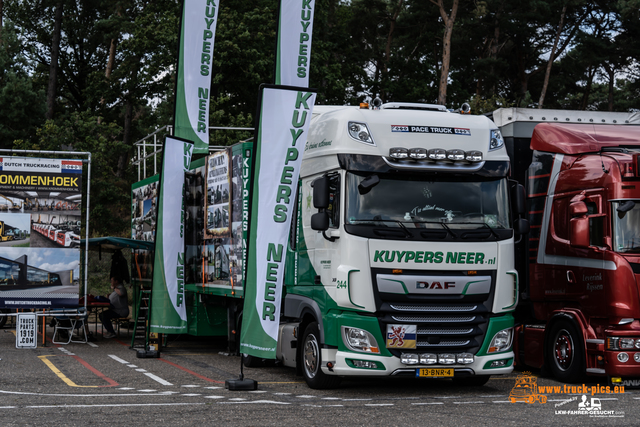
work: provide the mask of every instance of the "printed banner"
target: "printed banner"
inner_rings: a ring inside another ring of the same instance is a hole
[[[230,224],[230,180],[229,153],[225,150],[216,152],[208,157],[207,166],[207,184],[206,193],[207,197],[206,204],[207,211],[206,232],[206,238],[228,237]]]
[[[50,308],[77,307],[79,295],[79,280],[82,188],[82,160],[15,157],[2,157],[0,161],[0,308]]]
[[[309,87],[309,73],[315,0],[281,0],[278,33],[276,60],[276,73],[275,84],[282,85],[304,87]]]
[[[132,239],[153,242],[155,241],[156,222],[157,214],[157,194],[159,175],[155,175],[133,184],[132,189]]]
[[[241,352],[258,357],[275,359],[286,249],[301,163],[316,94],[302,88],[262,87],[259,122],[254,150],[254,171],[252,183],[251,212],[244,310],[240,346]]]
[[[208,154],[209,138],[209,107],[212,61],[219,4],[219,0],[184,0],[179,52],[175,120],[175,136],[195,142],[194,154]]]
[[[194,148],[192,143],[177,138],[166,136],[163,151],[163,162],[161,171],[158,198],[157,232],[155,246],[155,252],[151,308],[151,332],[164,333],[187,333],[186,305],[184,294],[185,272],[185,241],[184,237],[185,217],[185,173],[190,167],[191,156]]]

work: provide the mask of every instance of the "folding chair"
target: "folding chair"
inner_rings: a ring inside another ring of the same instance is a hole
[[[62,315],[55,317],[54,333],[52,337],[52,342],[55,344],[68,344],[72,342],[75,343],[87,343],[88,340],[85,328],[85,320],[87,316],[85,308],[79,308],[77,316]],[[68,335],[66,341],[60,340],[61,336],[58,332],[65,331]],[[77,339],[75,341],[73,331],[78,329]],[[58,341],[56,341],[56,337],[58,337]]]

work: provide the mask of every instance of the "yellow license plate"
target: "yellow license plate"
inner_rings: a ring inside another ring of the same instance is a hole
[[[445,369],[431,368],[420,368],[422,369],[417,369],[416,373],[416,377],[432,377],[430,378],[439,377],[454,377],[454,369],[450,368]]]

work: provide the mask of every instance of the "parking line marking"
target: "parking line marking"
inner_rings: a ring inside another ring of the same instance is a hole
[[[125,364],[129,364],[129,362],[118,357],[114,355],[109,354],[108,357],[112,358],[114,360],[119,362],[120,363]]]
[[[198,405],[205,405],[208,403],[157,403],[135,404],[122,404],[120,403],[116,405],[112,404],[76,405],[49,405],[27,406],[24,408],[74,408],[97,407],[109,407],[113,408],[114,406],[121,407],[135,407],[142,406],[140,407],[153,406],[175,406]]]
[[[177,364],[169,361],[161,357],[157,359],[161,361],[162,361],[186,372],[197,377],[206,381],[215,383],[224,384],[224,381],[220,381],[211,379],[201,375]]]
[[[413,405],[442,405],[445,403],[441,402],[420,402],[416,403],[410,403]]]
[[[50,355],[37,356],[37,357],[62,380],[69,386],[73,387],[86,388],[90,388],[107,387],[105,386],[87,386],[79,385],[74,382],[61,372],[48,358]],[[73,357],[86,367],[93,372],[98,376],[107,381],[111,386],[115,386],[120,385],[109,378],[105,376],[79,357],[74,355]]]
[[[158,382],[163,385],[170,386],[174,385],[173,384],[151,373],[147,372],[146,372],[143,374]]]

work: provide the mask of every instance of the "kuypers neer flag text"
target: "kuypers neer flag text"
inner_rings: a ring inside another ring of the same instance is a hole
[[[179,55],[175,117],[175,136],[194,141],[194,154],[208,154],[209,136],[209,106],[213,51],[219,5],[219,0],[185,0],[183,7]]]
[[[241,352],[263,358],[275,359],[286,247],[294,205],[300,167],[316,94],[303,88],[263,87],[261,97],[259,123],[254,147],[255,165],[252,182],[251,213],[244,309],[240,346]]]
[[[185,282],[185,264],[184,221],[185,203],[184,199],[185,173],[190,167],[193,146],[190,142],[173,137],[166,137],[163,150],[163,161],[160,176],[157,215],[157,224],[151,308],[151,332],[166,333],[187,333],[186,305],[184,288]]]
[[[287,85],[301,87],[309,87],[309,73],[315,0],[280,0],[280,8],[276,60],[276,74],[275,83],[279,85]]]
[[[83,161],[79,159],[61,159],[18,157],[0,157],[0,266],[0,309],[16,309],[77,307],[79,299],[79,279],[82,193],[82,177]]]

